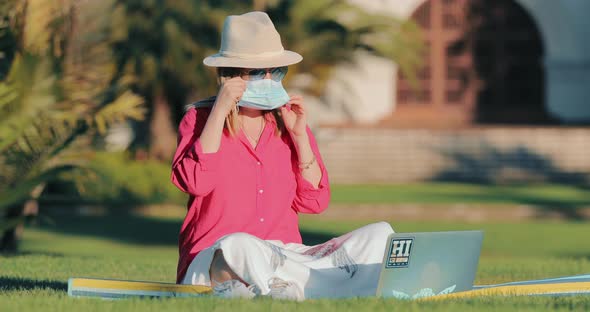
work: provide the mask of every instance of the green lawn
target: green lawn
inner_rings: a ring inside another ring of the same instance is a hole
[[[162,281],[170,282],[174,280],[177,256],[176,237],[181,221],[176,218],[163,219],[121,215],[108,217],[60,217],[53,220],[58,224],[27,228],[21,254],[10,256],[0,256],[0,311],[62,311],[66,310],[95,311],[121,310],[125,311],[202,310],[231,311],[286,310],[333,311],[344,310],[379,311],[411,311],[434,310],[439,311],[476,310],[515,310],[534,311],[550,308],[556,310],[590,310],[590,297],[536,298],[487,298],[438,302],[409,302],[371,298],[339,300],[312,300],[301,303],[260,300],[247,301],[210,298],[105,301],[94,299],[69,298],[65,292],[67,278],[77,276]],[[579,222],[547,222],[535,221],[523,223],[487,223],[479,224],[427,222],[419,223],[392,223],[397,232],[475,229],[482,229],[486,232],[476,283],[489,283],[590,273],[590,255],[589,224]],[[314,243],[348,231],[368,223],[363,221],[347,222],[320,222],[312,216],[305,216],[302,220],[302,231],[307,242]]]
[[[590,206],[590,190],[575,186],[542,184],[538,185],[485,185],[450,183],[421,183],[419,184],[337,185],[331,185],[333,203],[369,203],[390,204],[411,203],[434,204],[442,205],[459,203],[496,204],[505,204],[558,205],[570,207],[585,206]]]

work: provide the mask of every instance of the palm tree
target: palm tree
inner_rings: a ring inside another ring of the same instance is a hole
[[[421,55],[423,47],[418,27],[410,20],[400,20],[387,15],[368,12],[344,0],[300,0],[296,1],[266,1],[266,10],[275,24],[286,46],[304,56],[302,63],[294,68],[301,73],[308,73],[315,78],[307,87],[307,92],[319,96],[323,91],[334,65],[353,62],[356,51],[365,51],[371,54],[395,61],[400,67],[401,71],[412,79],[422,60]]]
[[[299,73],[309,73],[315,78],[305,91],[317,95],[321,94],[334,66],[353,61],[355,53],[360,50],[394,61],[400,66],[400,70],[412,81],[422,61],[423,44],[419,28],[412,20],[402,20],[383,14],[370,13],[346,0],[257,0],[237,2],[236,1],[216,1],[218,7],[237,14],[253,9],[267,12],[281,35],[284,44],[288,49],[296,51],[304,56],[303,62],[292,68]],[[291,70],[290,78],[295,76]]]
[[[321,93],[334,65],[353,60],[354,51],[362,50],[394,60],[400,65],[402,71],[411,78],[420,61],[421,43],[418,34],[418,29],[411,21],[403,22],[388,16],[368,13],[344,0],[306,0],[290,1],[286,0],[218,1],[178,0],[145,1],[139,0],[117,0],[113,13],[114,47],[119,74],[130,74],[134,77],[133,84],[134,90],[145,98],[149,108],[148,119],[136,129],[138,145],[150,146],[151,154],[159,159],[168,159],[172,156],[175,144],[175,126],[180,120],[187,97],[194,93],[203,96],[212,95],[216,89],[215,72],[202,65],[202,58],[218,51],[221,29],[224,18],[231,14],[240,14],[254,9],[267,11],[281,34],[286,47],[304,54],[304,61],[292,69],[309,74],[316,78],[306,91],[317,95]]]
[[[114,67],[107,39],[100,34],[109,33],[104,29],[109,24],[99,17],[107,15],[106,2],[78,2],[74,0],[49,1],[39,0],[14,0],[3,4],[3,23],[0,32],[0,45],[10,49],[5,53],[11,57],[1,59],[0,86],[0,234],[0,251],[14,251],[17,245],[16,228],[26,217],[23,209],[35,204],[34,200],[41,192],[45,184],[64,172],[82,166],[91,152],[89,142],[95,133],[104,133],[109,125],[129,118],[142,119],[142,99],[126,90],[124,85],[113,88],[110,83]]]
[[[185,0],[168,0],[154,1],[132,0],[116,0],[113,11],[113,48],[117,61],[117,71],[114,83],[119,83],[122,77],[129,75],[133,77],[132,84],[133,90],[145,98],[148,109],[146,121],[137,125],[135,147],[149,147],[151,156],[165,161],[172,157],[176,141],[176,125],[182,116],[182,109],[189,94],[195,91],[205,94],[213,91],[214,85],[208,81],[215,81],[214,73],[204,68],[201,63],[203,58],[217,48],[219,28],[226,12],[210,8],[205,1]]]

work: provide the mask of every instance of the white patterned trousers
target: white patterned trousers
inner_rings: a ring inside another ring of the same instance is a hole
[[[293,243],[286,244],[273,240],[263,240],[245,233],[236,233],[227,235],[221,238],[212,246],[200,252],[191,263],[183,280],[182,284],[211,285],[209,270],[215,250],[221,249],[226,262],[233,271],[247,283],[257,285],[263,294],[269,293],[268,281],[273,278],[278,278],[296,283],[304,292],[305,298],[331,298],[375,295],[381,266],[388,236],[394,231],[387,222],[379,222],[362,227],[318,245],[310,246]]]

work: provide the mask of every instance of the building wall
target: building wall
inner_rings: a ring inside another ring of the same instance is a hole
[[[517,0],[517,2],[527,9],[535,19],[543,35],[546,49],[545,63],[546,77],[547,103],[549,111],[555,116],[566,122],[590,121],[590,107],[587,100],[590,96],[590,55],[588,51],[590,47],[590,21],[586,16],[590,9],[590,1],[570,0],[555,1],[549,0]]]
[[[586,102],[590,95],[590,33],[590,20],[585,17],[590,10],[590,1],[574,0],[515,0],[532,15],[542,35],[546,53],[544,63],[546,74],[546,106],[553,116],[565,122],[582,122],[590,120],[590,105]],[[330,108],[321,116],[316,117],[316,122],[320,123],[325,120],[329,122],[350,121],[361,123],[371,123],[383,118],[383,115],[395,110],[395,80],[397,76],[397,66],[391,62],[363,57],[362,66],[355,68],[346,65],[335,71],[334,79],[329,83],[326,92],[326,107]],[[348,0],[370,11],[387,14],[401,18],[408,18],[425,0]],[[362,77],[365,72],[372,72],[371,76],[361,81],[354,77]],[[339,113],[330,113],[330,109],[340,111]],[[341,114],[342,110],[346,110],[347,114]]]
[[[579,184],[590,183],[590,128],[572,128],[486,127],[460,130],[381,129],[372,128],[356,129],[316,129],[315,134],[332,183],[380,183],[434,181],[457,181],[491,183],[516,182],[546,182]]]

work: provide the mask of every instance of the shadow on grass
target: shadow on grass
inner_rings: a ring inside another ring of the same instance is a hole
[[[122,213],[102,216],[83,216],[72,214],[67,214],[51,215],[51,213],[46,213],[45,219],[52,220],[51,224],[44,222],[39,226],[41,229],[57,233],[79,236],[87,236],[108,239],[128,243],[147,245],[178,245],[178,235],[182,224],[182,220],[172,219],[162,219]],[[324,233],[319,233],[307,231],[301,231],[303,242],[308,245],[312,245],[324,242],[336,236]]]
[[[58,281],[38,280],[29,279],[25,278],[5,277],[0,276],[0,290],[5,291],[18,290],[20,291],[25,290],[46,289],[50,289],[58,291],[67,291],[67,283],[62,282]]]
[[[302,238],[303,242],[303,244],[310,246],[320,244],[325,242],[339,235],[335,234],[331,234],[321,233],[306,231],[301,231]]]
[[[151,218],[128,214],[121,213],[96,216],[85,216],[74,214],[75,213],[54,215],[49,212],[44,217],[51,220],[51,224],[44,222],[39,226],[41,229],[57,233],[79,236],[87,236],[108,239],[128,243],[147,245],[176,245],[181,224],[181,220],[161,219]]]
[[[28,256],[43,256],[55,258],[61,258],[65,257],[65,255],[61,253],[48,252],[44,252],[34,251],[35,252],[27,251],[19,251],[15,252],[10,252],[2,253],[1,256],[7,258],[14,258]]]
[[[540,183],[561,184],[574,186],[586,191],[590,186],[590,177],[584,173],[567,171],[554,164],[552,160],[531,150],[524,146],[519,146],[506,150],[501,150],[486,141],[458,140],[446,148],[438,151],[444,156],[452,160],[455,165],[434,175],[431,181],[471,183],[484,185],[507,184]],[[503,194],[499,194],[502,198],[538,208],[541,215],[545,213],[556,213],[568,219],[579,220],[583,218],[578,209],[590,205],[590,201],[571,202],[567,203],[555,200],[507,192]],[[473,200],[487,195],[475,196],[466,196]]]

